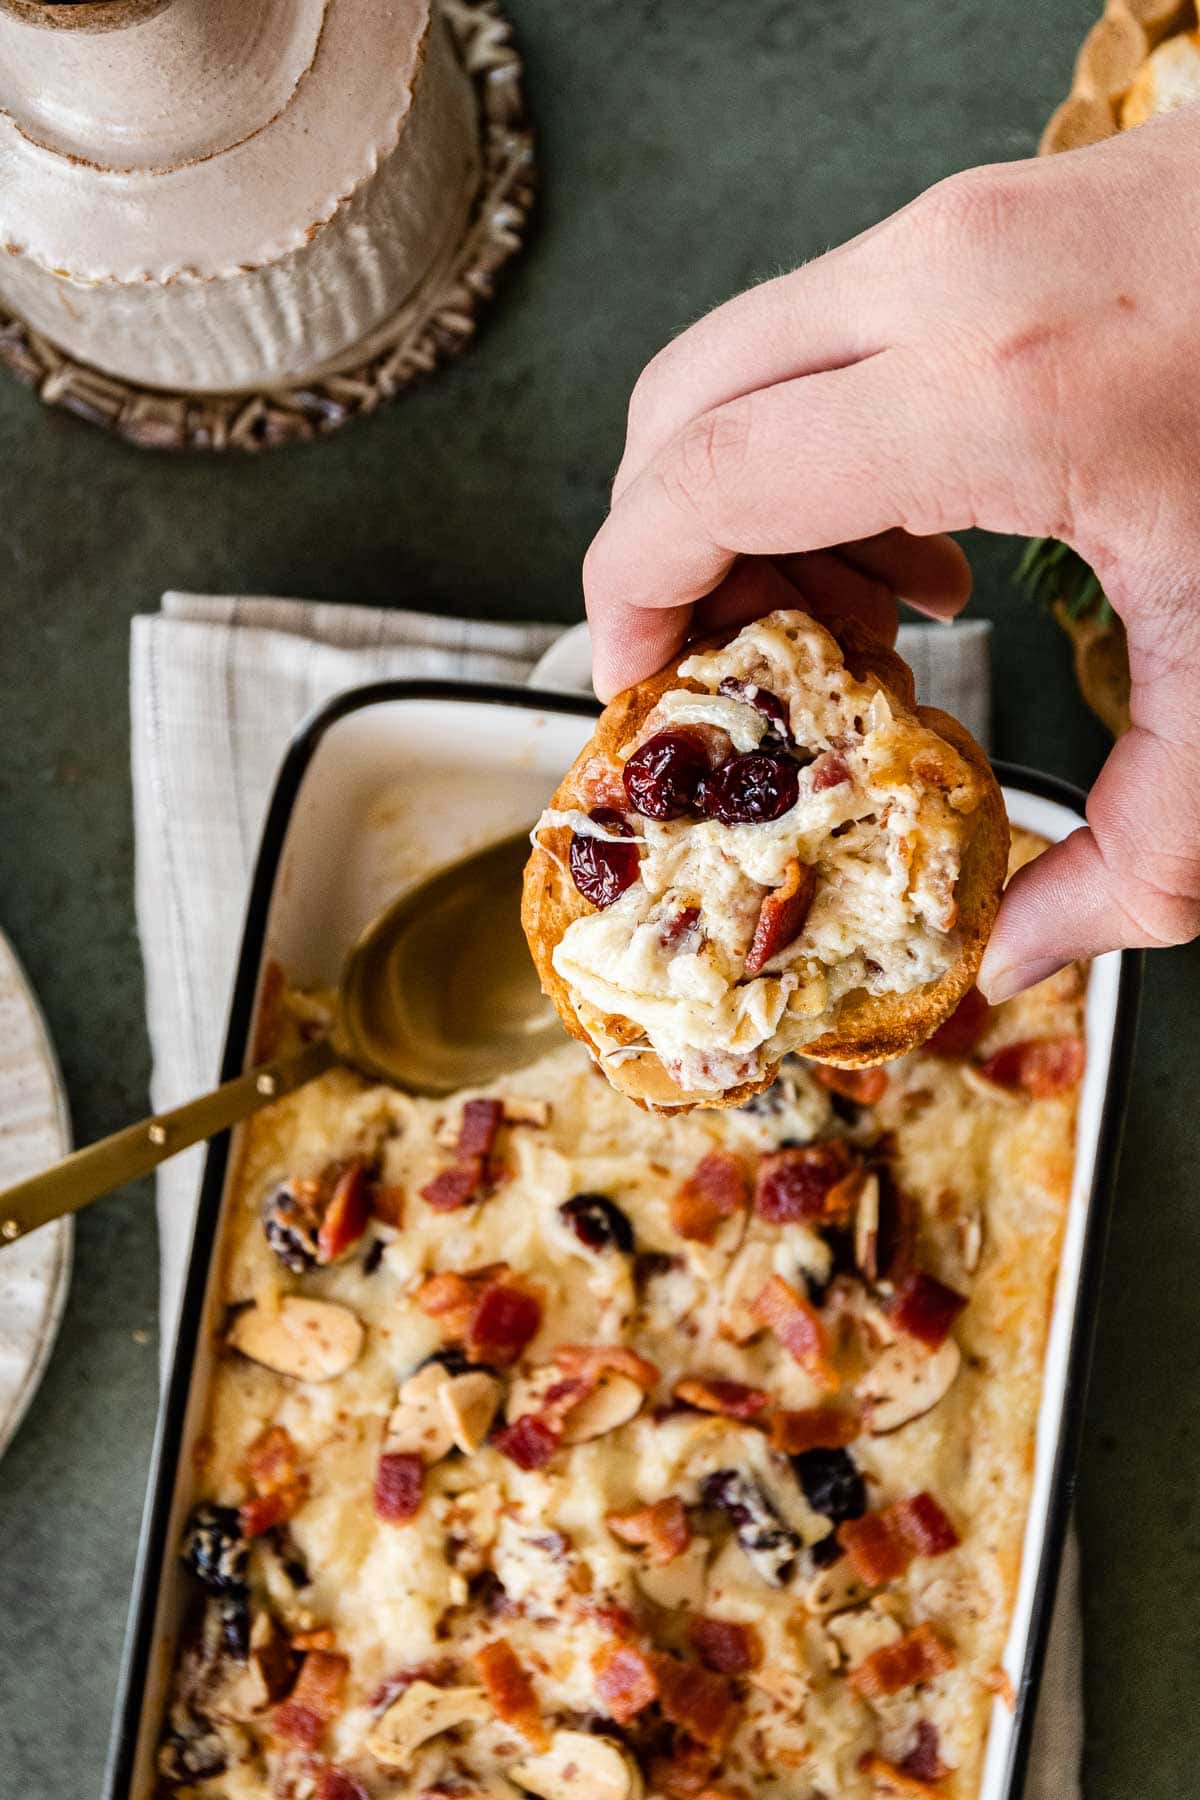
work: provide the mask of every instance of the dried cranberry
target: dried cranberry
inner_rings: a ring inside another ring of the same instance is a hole
[[[263,1203],[263,1228],[268,1245],[282,1264],[292,1273],[303,1274],[316,1267],[319,1260],[318,1230],[319,1220],[314,1207],[306,1196],[297,1195],[287,1181],[269,1191]]]
[[[656,733],[630,757],[624,767],[624,785],[630,804],[643,816],[659,821],[676,820],[698,809],[701,786],[709,772],[709,762],[705,740],[699,733],[682,728]]]
[[[810,1563],[815,1570],[823,1570],[838,1562],[844,1554],[837,1540],[836,1533],[830,1533],[826,1537],[811,1545],[808,1552]]]
[[[248,1546],[242,1534],[237,1508],[206,1503],[196,1508],[190,1519],[182,1550],[183,1559],[207,1592],[215,1596],[245,1592],[247,1586]]]
[[[862,1517],[868,1508],[864,1481],[850,1454],[844,1449],[812,1449],[792,1457],[792,1464],[809,1505],[813,1510],[837,1524]]]
[[[702,1482],[701,1501],[706,1508],[724,1513],[733,1527],[739,1544],[757,1570],[772,1586],[784,1586],[791,1577],[801,1546],[800,1540],[781,1519],[765,1492],[752,1477],[734,1468],[714,1471]]]
[[[597,908],[607,908],[638,878],[640,853],[631,828],[619,811],[603,806],[588,813],[591,820],[631,842],[621,843],[586,834],[573,834],[569,852],[569,866],[577,890]]]
[[[799,790],[799,766],[789,757],[774,752],[757,751],[729,758],[705,784],[704,799],[707,813],[726,825],[769,822],[782,816],[796,804]]]
[[[792,743],[789,717],[782,701],[773,692],[731,676],[720,681],[718,692],[723,695],[743,700],[768,720],[775,729],[784,745]]]
[[[559,1213],[582,1244],[596,1252],[611,1247],[625,1253],[633,1251],[634,1235],[628,1217],[606,1196],[595,1193],[582,1193],[559,1205]]]

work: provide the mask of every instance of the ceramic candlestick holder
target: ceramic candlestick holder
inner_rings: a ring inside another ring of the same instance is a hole
[[[0,359],[43,398],[144,447],[253,450],[318,438],[377,406],[466,344],[502,266],[521,246],[532,201],[533,157],[518,52],[493,0],[0,0],[0,263]]]

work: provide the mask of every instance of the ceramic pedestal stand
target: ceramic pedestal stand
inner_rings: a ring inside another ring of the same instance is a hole
[[[303,282],[322,300],[341,277],[340,231],[345,235],[348,299],[325,332],[325,349],[337,327],[347,339],[296,374],[266,368],[260,379],[213,381],[224,365],[254,360],[265,340],[264,363],[286,358],[290,294],[271,292],[241,341],[236,329],[222,338],[209,287],[197,337],[179,331],[166,353],[206,356],[205,328],[216,340],[204,380],[172,380],[130,372],[123,328],[112,367],[70,342],[75,325],[63,330],[13,299],[12,264],[0,268],[0,360],[42,398],[146,448],[253,451],[320,437],[379,405],[468,343],[500,269],[522,244],[533,196],[533,144],[524,104],[521,62],[495,0],[441,0],[430,28],[446,35],[429,50],[442,58],[436,108],[428,96],[433,70],[411,105],[414,114],[425,95],[424,133],[407,167],[394,156],[399,198],[383,193],[382,257],[363,220],[357,192],[341,218],[310,228],[290,260],[297,298],[290,310],[307,324]],[[50,6],[42,0],[0,0],[0,29],[24,11],[59,30],[24,31],[24,38],[53,49],[85,40],[62,28],[67,14],[132,25],[128,34],[99,41],[124,48],[182,18],[189,4],[220,6],[223,0],[86,0]],[[402,262],[387,263],[392,218],[406,231],[422,209],[407,203],[422,179],[430,191],[424,205],[430,253],[413,281]],[[369,20],[370,0],[259,0],[267,14],[311,11],[324,47],[336,7],[359,6]],[[277,266],[241,265],[221,293],[234,293],[241,270],[261,287],[274,281]],[[172,307],[174,274],[155,284],[150,298]],[[363,186],[375,192],[393,177],[382,162]],[[90,276],[77,297],[88,302],[103,280]],[[351,327],[373,301],[377,311],[363,331]],[[394,304],[386,304],[386,281],[403,290]],[[7,238],[4,202],[0,200],[0,239]],[[367,262],[369,279],[359,279],[355,258]],[[72,149],[69,139],[48,146],[55,153]],[[419,54],[413,84],[428,71]],[[64,293],[68,306],[80,284],[73,280]],[[148,161],[158,146],[134,146]],[[202,287],[185,268],[177,280]],[[325,272],[305,267],[321,254]],[[222,106],[238,103],[225,89]],[[131,307],[141,297],[131,284]]]

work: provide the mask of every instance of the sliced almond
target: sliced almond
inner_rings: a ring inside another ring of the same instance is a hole
[[[806,1705],[810,1692],[809,1684],[800,1676],[784,1668],[767,1664],[749,1673],[748,1679],[751,1685],[768,1694],[790,1712],[799,1713]]]
[[[481,1688],[440,1688],[423,1681],[416,1681],[390,1706],[375,1723],[365,1740],[367,1750],[383,1767],[401,1769],[408,1765],[422,1744],[458,1726],[487,1720],[493,1715],[490,1703]]]
[[[601,1374],[596,1388],[565,1416],[561,1441],[569,1445],[587,1442],[615,1430],[635,1417],[641,1409],[646,1397],[645,1390],[629,1377],[615,1372]]]
[[[442,1396],[450,1380],[444,1365],[434,1362],[416,1371],[402,1386],[386,1427],[384,1449],[389,1454],[419,1455],[429,1464],[447,1455],[454,1443],[453,1429],[442,1404]]]
[[[866,1606],[847,1610],[829,1618],[825,1629],[838,1651],[838,1665],[857,1665],[876,1650],[899,1640],[904,1633],[894,1617]]]
[[[504,1123],[509,1126],[523,1125],[538,1128],[544,1128],[549,1125],[552,1115],[551,1103],[542,1099],[509,1097],[504,1100]]]
[[[761,1333],[763,1328],[751,1311],[752,1302],[762,1291],[774,1271],[774,1244],[760,1240],[751,1240],[742,1247],[731,1263],[724,1286],[724,1295],[720,1327],[723,1334],[738,1343],[745,1343]]]
[[[358,1359],[365,1337],[364,1327],[352,1309],[333,1302],[292,1295],[284,1296],[274,1309],[253,1305],[237,1313],[226,1342],[245,1356],[277,1372],[303,1381],[324,1382],[338,1378]]]
[[[872,1173],[863,1179],[857,1198],[855,1217],[855,1259],[858,1267],[868,1281],[874,1281],[879,1274],[878,1261],[879,1215],[880,1191],[878,1177]]]
[[[635,1579],[645,1595],[655,1604],[667,1610],[674,1611],[684,1608],[694,1611],[702,1611],[707,1583],[707,1570],[711,1544],[707,1538],[695,1538],[687,1549],[668,1564],[657,1566],[639,1566],[635,1571]]]
[[[932,1353],[911,1339],[899,1338],[884,1350],[855,1390],[870,1435],[887,1435],[932,1410],[949,1390],[961,1366],[961,1352],[952,1337]]]
[[[499,1406],[502,1390],[500,1382],[481,1370],[445,1379],[439,1391],[438,1399],[442,1415],[454,1445],[465,1454],[472,1454],[485,1442]]]
[[[820,1617],[826,1617],[859,1604],[868,1597],[869,1591],[854,1572],[848,1558],[843,1556],[828,1568],[820,1571],[809,1584],[803,1595],[805,1605],[808,1611]]]
[[[617,1745],[607,1739],[582,1732],[565,1730],[554,1732],[549,1750],[541,1755],[529,1758],[509,1768],[508,1774],[525,1792],[549,1800],[562,1800],[568,1793],[572,1800],[642,1800],[645,1791],[640,1773],[630,1757]]]

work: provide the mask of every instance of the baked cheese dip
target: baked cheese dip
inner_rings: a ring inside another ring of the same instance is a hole
[[[545,985],[569,1027],[590,1042],[614,1085],[661,1104],[740,1098],[770,1080],[783,1055],[801,1050],[840,1063],[872,1062],[916,1046],[954,1006],[973,979],[1003,882],[1007,844],[1002,800],[982,751],[955,720],[915,706],[910,670],[874,639],[855,650],[803,612],[777,612],[743,627],[732,640],[686,654],[673,668],[615,701],[533,832],[534,853],[526,879],[525,925]],[[664,1095],[637,1087],[643,1062],[666,1073],[672,1085]]]
[[[1072,968],[994,1011],[972,990],[929,1046],[888,1067],[846,1072],[789,1058],[775,1086],[740,1109],[661,1116],[640,1110],[608,1086],[576,1044],[483,1091],[433,1103],[338,1070],[263,1112],[246,1128],[225,1230],[220,1354],[195,1465],[195,1501],[182,1548],[195,1588],[159,1750],[160,1794],[220,1800],[864,1800],[974,1797],[1017,1583],[1050,1305],[1072,1174],[1085,979]],[[324,1002],[292,992],[273,1002],[274,1052],[327,1027]]]

